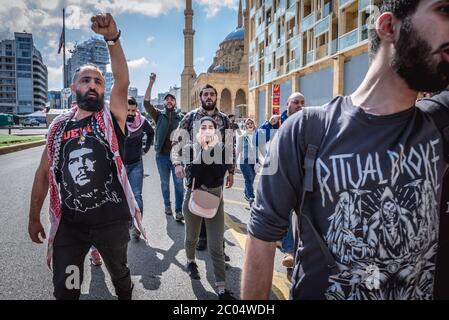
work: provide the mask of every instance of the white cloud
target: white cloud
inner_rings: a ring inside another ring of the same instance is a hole
[[[49,33],[48,44],[42,51],[43,59],[44,59],[44,63],[48,64],[49,63],[51,64],[58,63],[62,64],[62,60],[63,58],[62,51],[59,55],[58,53],[59,43],[59,36],[54,33]],[[71,57],[72,53],[70,51],[74,49],[75,43],[76,42],[67,42],[66,45],[66,60],[67,60]]]
[[[155,39],[155,37],[151,35],[146,39],[146,42],[150,43],[154,41]]]
[[[90,19],[92,15],[102,12],[109,12],[114,16],[120,15],[125,13],[132,14],[138,14],[153,17],[169,14],[171,10],[182,10],[185,6],[184,0],[70,0],[41,0],[37,1],[25,0],[1,0],[0,9],[0,39],[8,38],[12,38],[14,32],[23,31],[32,32],[40,35],[40,37],[45,38],[47,33],[57,30],[62,27],[62,8],[66,7],[66,27],[69,29],[80,29],[84,31],[90,31]],[[195,0],[202,7],[206,13],[207,17],[213,17],[223,8],[237,8],[238,0]]]
[[[141,58],[133,60],[128,61],[128,65],[129,69],[133,70],[134,69],[138,69],[147,65],[150,63],[145,57],[141,57]]]
[[[71,5],[66,8],[66,15],[65,24],[68,29],[82,29],[86,31],[90,30],[91,23],[90,20],[93,14],[81,7],[76,5]]]
[[[62,82],[62,66],[60,67],[53,67],[47,66],[48,72],[48,89],[51,90],[61,90]]]
[[[202,6],[207,18],[211,18],[215,16],[221,9],[226,8],[237,9],[238,7],[238,0],[196,0],[197,3],[201,6]]]
[[[170,14],[172,10],[182,10],[185,6],[185,0],[60,0],[0,0],[0,40],[7,39],[13,39],[13,32],[32,32],[35,42],[40,42],[37,46],[42,53],[49,70],[49,89],[60,89],[62,82],[62,55],[57,54],[60,34],[62,27],[62,8],[66,7],[66,26],[68,30],[79,29],[84,32],[78,33],[79,41],[92,35],[90,28],[90,16],[102,12],[109,12],[114,16],[125,14],[135,14],[153,17]],[[218,11],[224,8],[237,8],[238,0],[195,0],[198,5],[206,12],[208,17],[216,15]],[[146,66],[156,67],[156,63],[143,57],[129,62],[129,69],[136,69]],[[66,43],[66,54],[68,59],[71,55],[69,51],[75,43]],[[156,39],[153,35],[148,35],[146,40],[149,44]],[[204,62],[201,56],[196,62]]]
[[[22,31],[26,31],[36,33],[45,33],[56,27],[62,27],[62,10],[65,5],[66,11],[66,25],[68,29],[81,29],[87,32],[90,28],[90,18],[95,14],[102,12],[109,12],[115,16],[126,13],[139,14],[154,17],[164,14],[168,14],[170,10],[181,10],[184,6],[184,0],[82,0],[42,0],[38,1],[24,0],[2,0],[0,6],[0,38],[12,38],[13,32]]]
[[[196,58],[194,62],[197,63],[204,63],[205,61],[205,57],[203,56]]]

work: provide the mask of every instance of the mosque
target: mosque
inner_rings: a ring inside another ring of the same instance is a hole
[[[181,105],[184,111],[188,111],[196,108],[200,106],[199,92],[204,85],[209,84],[215,87],[218,93],[217,106],[224,112],[228,114],[234,114],[239,118],[243,118],[248,116],[247,106],[248,90],[248,38],[245,31],[247,24],[247,11],[243,15],[242,5],[242,1],[239,2],[238,21],[236,29],[229,33],[220,44],[212,63],[206,73],[202,73],[197,76],[193,66],[193,45],[194,31],[192,27],[193,18],[192,1],[186,0],[185,20],[186,19],[184,32],[185,42],[185,66],[182,75],[181,98]]]

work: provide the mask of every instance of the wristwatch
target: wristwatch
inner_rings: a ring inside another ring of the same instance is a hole
[[[121,35],[121,30],[119,30],[116,36],[112,39],[108,39],[105,37],[104,36],[104,41],[106,41],[108,45],[113,46],[117,42]]]

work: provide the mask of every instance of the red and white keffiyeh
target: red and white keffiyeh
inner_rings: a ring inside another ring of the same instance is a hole
[[[138,131],[142,126],[146,120],[145,117],[142,116],[140,112],[137,111],[133,122],[131,123],[127,122],[126,124],[127,124],[128,131],[131,133]]]
[[[50,269],[53,253],[53,244],[61,219],[61,202],[59,188],[56,180],[55,171],[58,165],[62,138],[67,125],[77,112],[79,106],[75,105],[70,111],[57,117],[52,123],[50,127],[47,142],[47,153],[49,168],[49,173],[48,178],[49,182],[50,200],[49,210],[51,226],[48,240],[47,263]],[[110,147],[117,170],[118,179],[122,187],[135,224],[138,229],[142,234],[146,241],[147,237],[141,221],[142,216],[129,183],[126,171],[119,152],[119,147],[113,124],[109,103],[105,103],[104,110],[93,113],[99,129],[103,134]]]

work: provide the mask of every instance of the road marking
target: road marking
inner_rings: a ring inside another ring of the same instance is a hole
[[[245,181],[246,180],[242,177],[235,176],[234,179],[235,180],[241,181]],[[257,178],[253,181],[257,184],[259,183],[259,179]]]
[[[242,202],[233,200],[225,199],[224,200],[225,205],[226,203],[229,204],[235,204],[247,207],[249,207],[249,204],[247,203]]]
[[[289,296],[290,284],[285,273],[274,271],[273,273],[272,290],[273,292],[279,300],[287,300]],[[237,241],[239,245],[242,249],[245,253],[247,235],[246,230],[246,225],[239,223],[235,222],[228,213],[225,213],[225,223],[229,228],[233,236]]]

